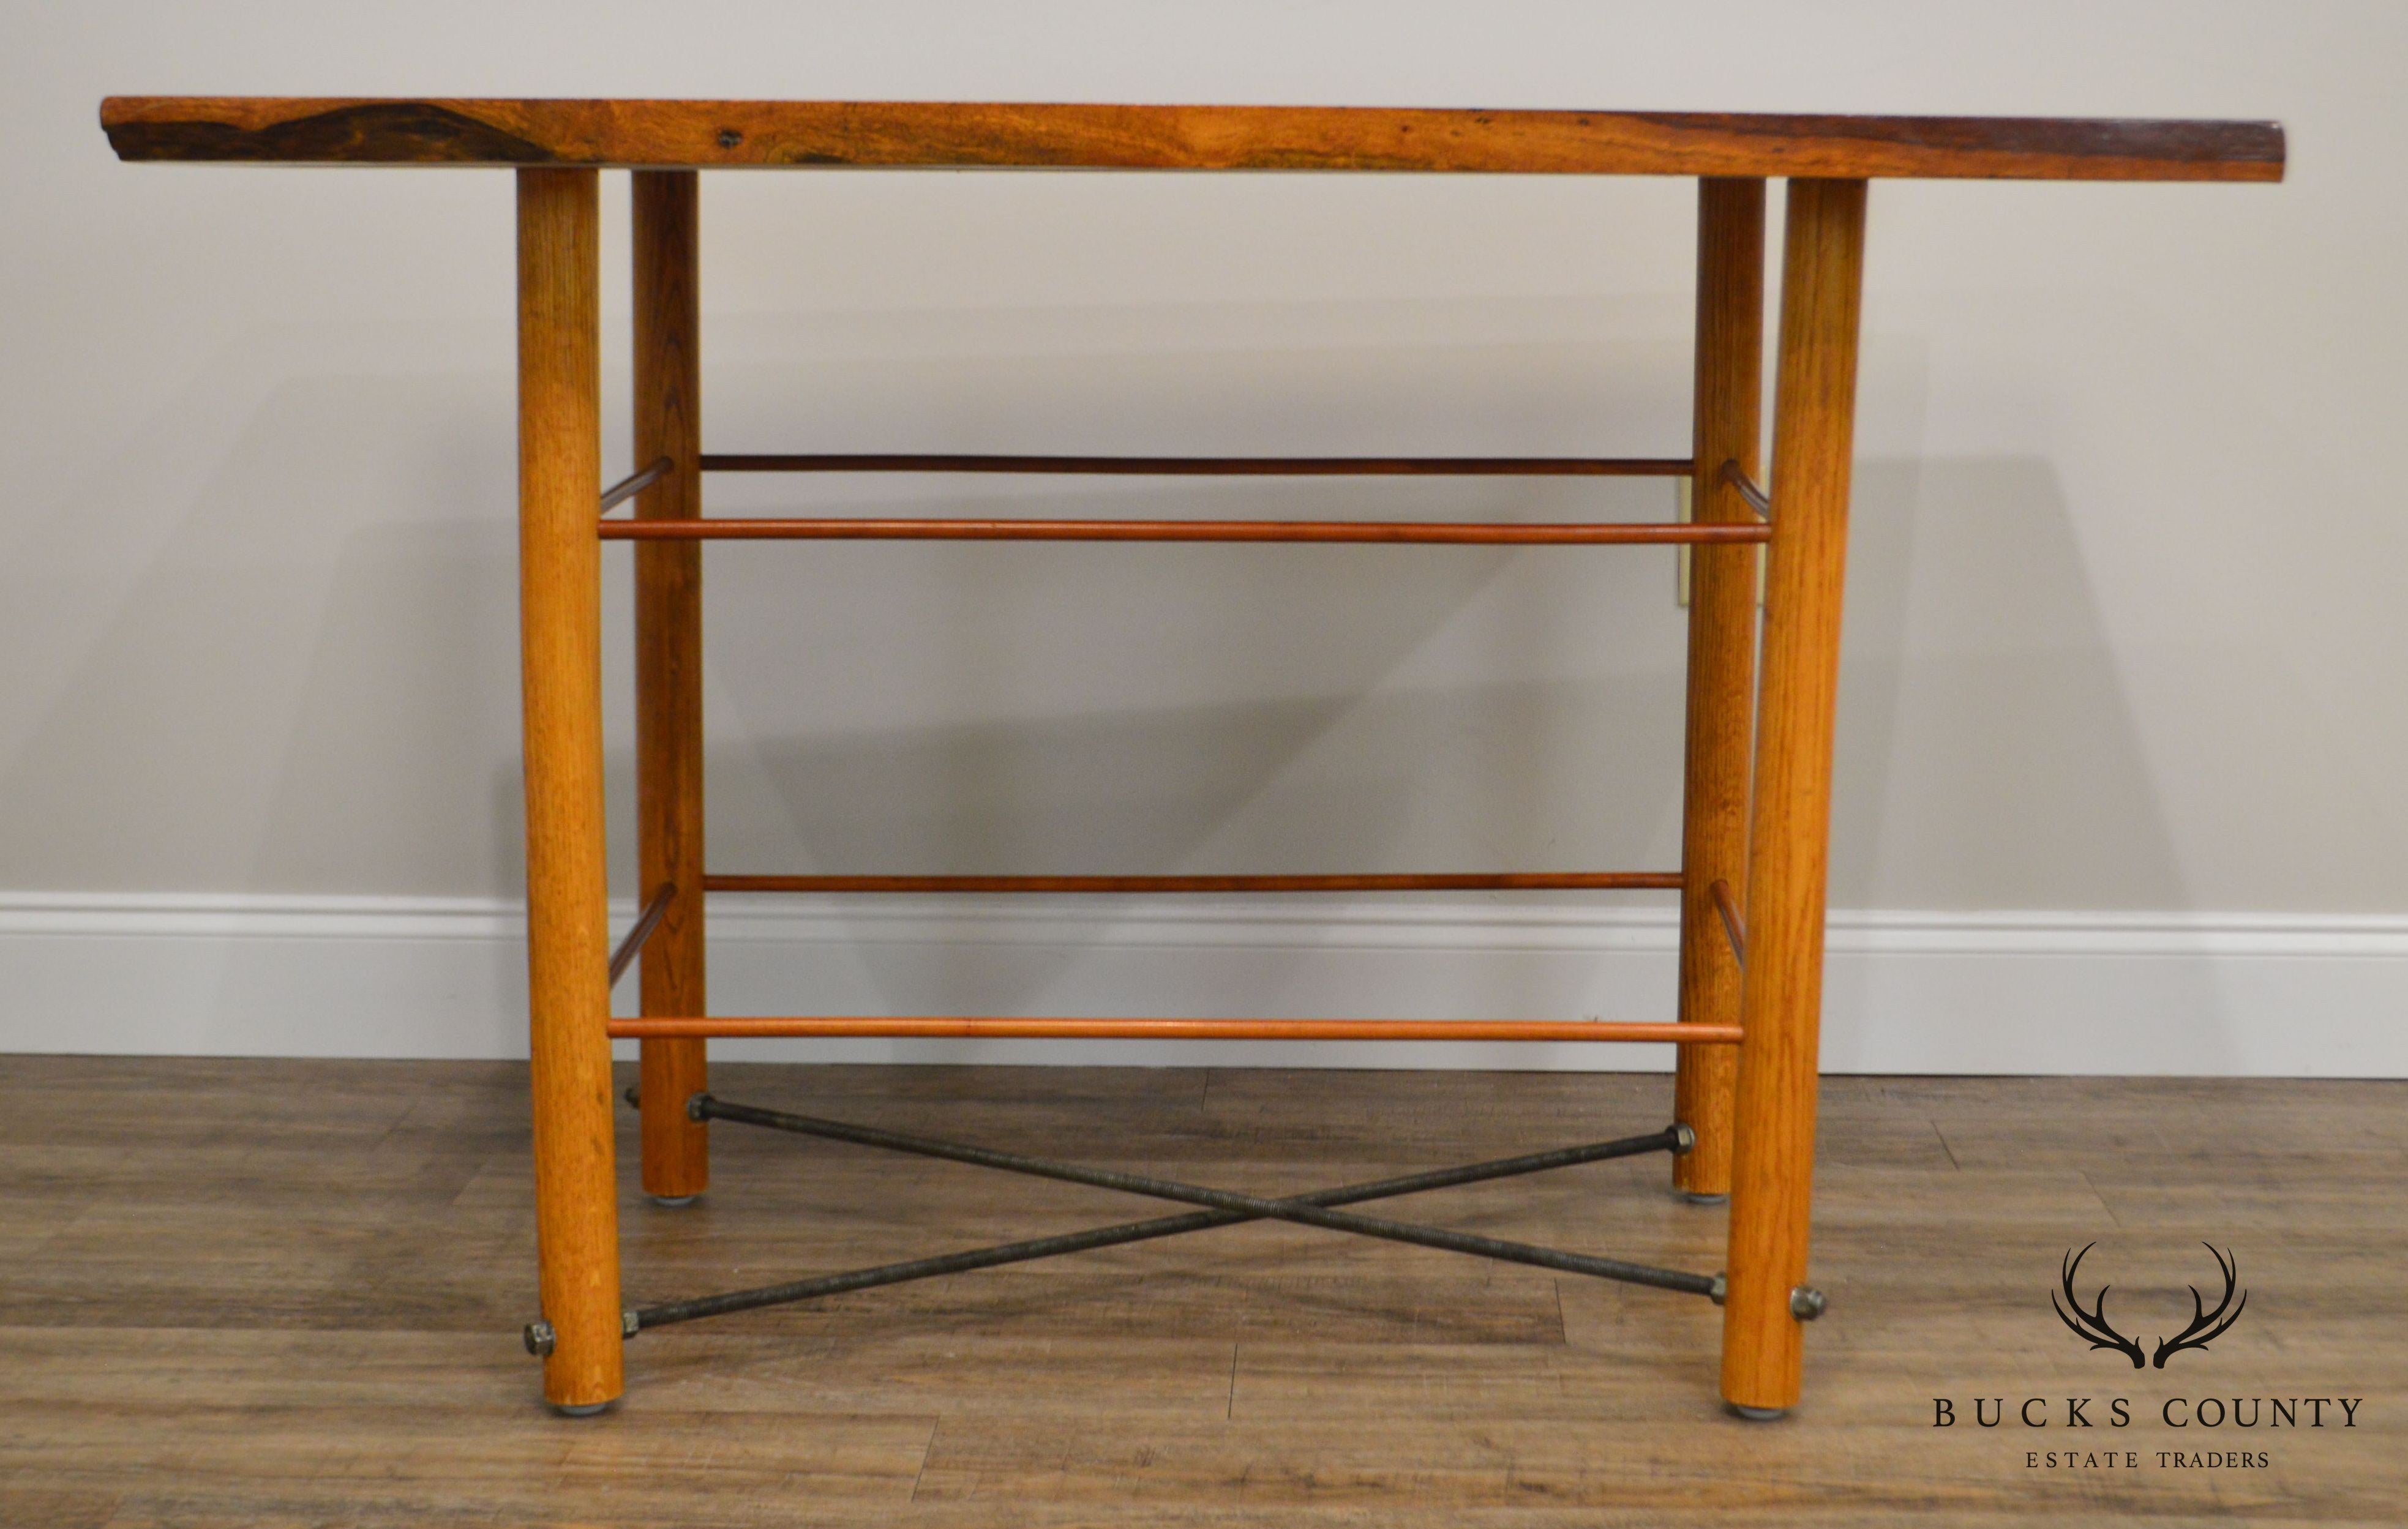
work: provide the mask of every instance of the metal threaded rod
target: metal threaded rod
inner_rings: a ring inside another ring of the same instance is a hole
[[[1770,496],[1753,480],[1737,461],[1726,461],[1721,469],[1722,479],[1736,490],[1760,521],[1769,522],[1772,510]]]
[[[1298,1200],[1281,1200],[1212,1189],[1154,1177],[1079,1165],[716,1100],[707,1093],[689,1100],[689,1115],[695,1120],[724,1120],[1165,1199],[1508,1262],[1704,1295],[1713,1293],[1711,1277],[1337,1211]]]
[[[668,458],[662,457],[602,493],[599,501],[599,511],[604,514],[640,493],[666,475],[674,465]]]
[[[1263,1219],[1247,1211],[1206,1210],[1005,1244],[640,1308],[631,1312],[630,1331],[924,1279],[1170,1236]],[[1280,1203],[1330,1207],[1392,1197],[1589,1163],[1659,1151],[1686,1152],[1695,1138],[1688,1126],[1676,1124],[1656,1133],[1324,1190]]]
[[[703,453],[698,462],[704,472],[843,473],[992,473],[1057,475],[1188,476],[1532,476],[1555,477],[1632,476],[1689,477],[1696,471],[1692,458],[1459,457],[1210,457],[966,453]]]
[[[614,987],[636,958],[666,915],[676,891],[674,883],[664,883],[609,959],[609,980]]]
[[[1709,892],[1725,932],[1735,961],[1743,968],[1745,965],[1747,939],[1744,919],[1738,907],[1730,883],[1718,878],[1710,884]]]
[[[1022,893],[1068,894],[1391,892],[1487,890],[1679,890],[1684,885],[1682,872],[1618,872],[1398,873],[1136,875],[996,875],[708,874],[701,879],[704,892],[755,893]]]

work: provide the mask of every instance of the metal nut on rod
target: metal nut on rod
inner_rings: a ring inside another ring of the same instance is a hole
[[[529,1353],[538,1357],[547,1357],[553,1352],[557,1342],[557,1332],[548,1321],[539,1319],[527,1324],[523,1331],[523,1343]],[[638,1310],[625,1308],[622,1314],[622,1338],[632,1338],[639,1334],[641,1327]]]
[[[1675,1156],[1685,1155],[1694,1150],[1698,1141],[1697,1134],[1687,1122],[1675,1122],[1671,1128],[1673,1141],[1671,1151]]]
[[[1813,1287],[1800,1285],[1791,1289],[1788,1305],[1791,1315],[1800,1322],[1813,1321],[1824,1314],[1828,1302],[1824,1293]],[[1708,1296],[1717,1307],[1726,1304],[1727,1290],[1727,1277],[1726,1271],[1717,1271]]]

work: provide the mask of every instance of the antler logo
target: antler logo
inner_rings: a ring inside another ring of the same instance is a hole
[[[2238,1305],[2233,1301],[2237,1283],[2237,1263],[2228,1250],[2219,1253],[2212,1245],[2203,1243],[2216,1261],[2225,1281],[2224,1294],[2213,1311],[2206,1310],[2198,1286],[2189,1287],[2194,1298],[2194,1318],[2182,1333],[2170,1339],[2160,1339],[2154,1352],[2153,1365],[2162,1368],[2171,1354],[2187,1349],[2204,1350],[2210,1341],[2229,1330],[2245,1307],[2247,1292],[2241,1292]]]
[[[2245,1307],[2247,1292],[2237,1292],[2237,1262],[2229,1250],[2221,1251],[2205,1243],[2224,1277],[2224,1295],[2211,1311],[2197,1285],[2189,1287],[2194,1299],[2194,1318],[2179,1335],[2160,1338],[2147,1363],[2162,1369],[2171,1355],[2186,1350],[2205,1350],[2210,1342],[2229,1331]],[[2135,1369],[2144,1367],[2143,1350],[2137,1341],[2117,1332],[2107,1320],[2104,1308],[2109,1286],[2102,1285],[2091,1305],[2085,1308],[2074,1288],[2079,1265],[2095,1242],[2076,1252],[2070,1250],[2061,1264],[2062,1305],[2052,1291],[2052,1306],[2065,1325],[2097,1350],[2111,1350],[2127,1355]]]
[[[2144,1367],[2144,1356],[2138,1343],[2117,1332],[2105,1318],[2104,1306],[2109,1287],[2102,1285],[2092,1308],[2085,1309],[2073,1286],[2081,1261],[2095,1245],[2095,1241],[2077,1253],[2070,1250],[2061,1264],[2061,1286],[2067,1302],[2071,1304],[2074,1314],[2070,1316],[2052,1292],[2051,1302],[2060,1319],[2074,1334],[2088,1340],[2093,1350],[2112,1350],[2128,1354],[2134,1368]]]

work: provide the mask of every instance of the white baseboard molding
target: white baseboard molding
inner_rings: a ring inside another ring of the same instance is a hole
[[[1670,1018],[1675,934],[1669,909],[1561,903],[1446,904],[1289,899],[715,899],[711,1007],[721,1014],[928,1012],[1439,1018]],[[1835,912],[1830,921],[1823,1055],[1827,1072],[2408,1077],[2408,916]],[[515,903],[478,899],[0,893],[0,1051],[490,1059],[524,1056],[523,917]],[[790,1060],[1647,1070],[1670,1066],[1670,1048],[1581,1045],[944,1041],[715,1042],[720,1057]]]

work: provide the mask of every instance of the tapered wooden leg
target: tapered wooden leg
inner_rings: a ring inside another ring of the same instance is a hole
[[[641,954],[641,1012],[646,1015],[691,1016],[706,1014],[700,545],[694,542],[651,542],[635,550],[639,859],[642,898],[674,888],[666,916]],[[638,519],[691,519],[700,516],[697,233],[697,175],[691,170],[633,171],[635,364],[635,463],[639,468],[666,457],[670,468],[636,501]],[[708,1189],[708,1126],[687,1118],[686,1100],[706,1089],[706,1043],[700,1039],[648,1039],[641,1043],[642,1182],[647,1193],[663,1202],[682,1203]]]
[[[1801,1333],[1791,1293],[1805,1282],[1815,1124],[1829,792],[1850,479],[1866,192],[1863,180],[1795,179],[1789,183],[1771,483],[1773,536],[1770,546],[1749,869],[1747,966],[1744,979],[1721,1393],[1732,1406],[1758,1415],[1788,1408],[1799,1396]]]
[[[545,1364],[546,1398],[564,1409],[599,1408],[623,1391],[609,1040],[599,619],[598,221],[597,173],[584,168],[518,171],[522,626],[531,1054],[538,1244],[543,1312],[557,1336]]]
[[[1741,1005],[1741,970],[1710,889],[1719,879],[1743,898],[1754,705],[1757,550],[1746,545],[1692,549],[1688,655],[1679,1016],[1684,1022],[1736,1023]],[[1763,313],[1765,189],[1761,179],[1700,179],[1692,509],[1698,522],[1745,522],[1755,514],[1721,472],[1732,461],[1753,479],[1758,475]],[[1727,1046],[1682,1047],[1675,1086],[1675,1117],[1696,1131],[1695,1147],[1672,1160],[1674,1188],[1700,1200],[1729,1193],[1737,1054]]]

